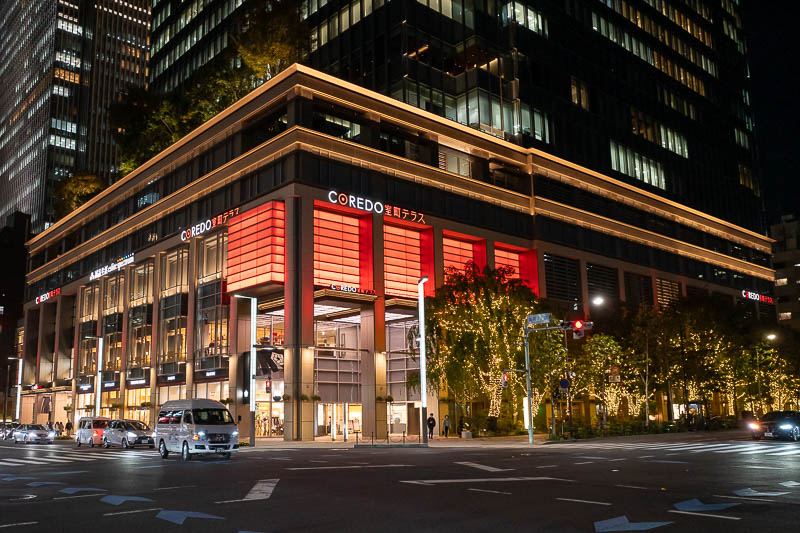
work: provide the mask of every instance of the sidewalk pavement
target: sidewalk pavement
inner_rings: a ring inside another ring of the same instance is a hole
[[[638,435],[615,437],[603,437],[588,439],[564,440],[549,441],[548,435],[539,433],[534,435],[534,445],[538,446],[558,443],[568,445],[572,443],[590,444],[595,443],[667,442],[684,442],[745,440],[749,439],[749,431],[738,429],[736,430],[689,432]],[[484,437],[466,439],[455,437],[446,438],[438,436],[428,442],[430,448],[517,448],[529,446],[527,434],[518,436]],[[256,437],[256,449],[317,448],[321,449],[340,448],[352,448],[357,441],[352,437],[345,441],[339,435],[335,441],[328,436],[318,437],[313,441],[286,441],[279,437]],[[390,435],[389,444],[401,445],[404,439],[399,435]],[[406,444],[416,444],[420,441],[417,435],[405,436]],[[375,440],[375,444],[387,444],[387,439]],[[370,444],[369,440],[365,441],[359,436],[359,444]]]

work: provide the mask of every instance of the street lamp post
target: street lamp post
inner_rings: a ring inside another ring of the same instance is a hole
[[[529,330],[526,322],[524,329],[524,350],[526,370],[527,414],[528,420],[528,430],[529,444],[534,444],[533,425],[532,400],[531,369],[530,368],[529,341]]]
[[[102,381],[103,353],[103,336],[86,336],[85,339],[90,339],[97,340],[97,369],[95,377],[95,384],[94,388],[95,392],[95,418],[100,416]]]
[[[250,422],[250,446],[255,448],[255,422],[256,400],[255,380],[256,372],[256,348],[257,326],[257,298],[248,296],[238,295],[233,296],[237,298],[246,299],[250,299],[250,360],[249,369],[250,373],[249,398]],[[269,417],[271,418],[271,411]]]
[[[7,363],[6,376],[6,380],[4,396],[3,413],[3,422],[7,421],[6,420],[7,412],[7,407],[8,399],[10,388],[10,373],[11,363]],[[18,361],[18,366],[21,370],[21,359],[17,357],[8,357],[8,361]],[[19,410],[15,409],[17,414],[16,419],[19,420]],[[19,395],[17,395],[17,404],[19,401]],[[21,378],[21,373],[18,369],[18,373]],[[16,387],[19,389],[19,382]]]
[[[421,406],[421,424],[420,428],[423,433],[422,443],[428,444],[428,432],[426,431],[427,409],[426,360],[425,320],[424,307],[424,284],[428,281],[428,277],[424,276],[418,282],[419,346],[420,344],[420,384]]]

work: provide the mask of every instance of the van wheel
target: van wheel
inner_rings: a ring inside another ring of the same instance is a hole
[[[130,447],[126,438],[123,438],[121,445],[123,449],[129,449]]]
[[[182,461],[187,462],[191,460],[191,455],[189,451],[189,447],[187,442],[184,442],[183,444],[181,457]]]
[[[167,459],[169,455],[169,452],[163,440],[162,439],[159,443],[159,453],[160,455],[163,459]]]
[[[103,447],[107,449],[110,448],[110,444],[106,438],[104,438],[103,441]]]

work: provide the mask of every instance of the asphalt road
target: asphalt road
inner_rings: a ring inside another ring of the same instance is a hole
[[[228,461],[211,458],[182,463],[177,456],[162,461],[155,450],[77,449],[70,441],[47,445],[22,445],[0,440],[0,532],[73,531],[141,532],[163,531],[212,532],[351,531],[409,532],[428,531],[526,531],[589,532],[651,529],[655,531],[797,531],[800,527],[800,443],[758,442],[712,433],[574,442],[526,447],[517,443],[463,445],[416,449],[357,448],[335,443],[324,448],[276,447],[245,449]]]

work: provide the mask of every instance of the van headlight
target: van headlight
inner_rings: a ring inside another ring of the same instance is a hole
[[[785,430],[789,430],[793,428],[794,427],[790,424],[783,424],[779,426],[780,429]]]
[[[197,441],[206,439],[206,435],[204,431],[199,431],[198,433],[194,434],[193,439],[193,440]]]

